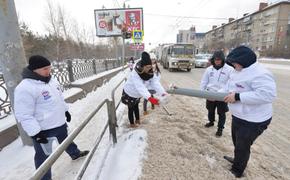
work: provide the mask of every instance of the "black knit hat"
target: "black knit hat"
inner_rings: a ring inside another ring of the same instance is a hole
[[[144,51],[141,56],[141,60],[140,63],[141,67],[142,67],[146,65],[152,65],[152,62],[150,56],[147,52]]]
[[[231,51],[228,55],[226,59],[226,62],[230,64],[235,63],[239,64],[244,67],[242,68],[246,68],[248,67],[256,62],[256,58],[257,58],[255,53],[249,48],[245,46],[239,46]]]
[[[31,70],[32,71],[36,69],[42,68],[48,66],[52,65],[51,64],[49,60],[42,56],[38,55],[33,55],[35,56],[31,56],[29,59],[29,64],[27,68]]]

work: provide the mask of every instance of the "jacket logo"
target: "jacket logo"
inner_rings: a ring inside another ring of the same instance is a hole
[[[43,90],[42,95],[45,101],[46,100],[50,98],[52,97],[50,96],[48,91],[44,91]]]
[[[243,86],[239,84],[235,84],[236,86],[236,87],[244,89],[244,87]]]

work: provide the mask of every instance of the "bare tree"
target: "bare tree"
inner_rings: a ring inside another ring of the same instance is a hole
[[[59,22],[59,17],[58,19],[57,10],[56,12],[55,8],[50,0],[47,0],[48,9],[47,10],[46,14],[48,23],[47,23],[46,27],[49,33],[56,37],[56,56],[57,60],[59,60],[60,45],[59,40],[61,36],[61,26]]]
[[[68,14],[66,12],[64,8],[59,5],[58,6],[58,20],[62,31],[64,36],[66,53],[66,57],[71,57],[71,53],[70,46],[69,41],[70,43],[70,25],[69,21],[70,23],[70,18]]]

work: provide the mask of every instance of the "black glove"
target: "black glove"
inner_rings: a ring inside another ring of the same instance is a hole
[[[34,136],[31,137],[36,140],[38,143],[47,144],[48,142],[46,134],[42,131],[39,132],[39,133]]]
[[[67,123],[68,122],[72,121],[71,120],[71,116],[69,112],[67,110],[65,113]]]

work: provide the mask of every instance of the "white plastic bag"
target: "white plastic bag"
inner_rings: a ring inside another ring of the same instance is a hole
[[[45,155],[50,156],[48,155],[52,154],[53,150],[53,141],[56,140],[56,137],[48,137],[48,139],[47,137],[48,143],[45,144],[41,143],[40,144],[42,149],[45,154]]]

